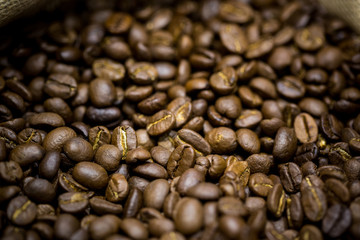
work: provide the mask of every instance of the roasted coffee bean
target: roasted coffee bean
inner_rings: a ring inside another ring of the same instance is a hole
[[[111,81],[107,79],[97,78],[90,82],[89,87],[89,96],[92,103],[97,107],[107,107],[111,105],[115,99],[115,94],[116,94],[114,85]]]
[[[19,145],[10,152],[9,159],[14,161],[17,162],[20,166],[25,167],[30,165],[33,163],[41,160],[45,153],[45,152],[44,148],[40,145],[35,143],[29,143],[27,144],[23,144]]]
[[[122,155],[120,151],[116,146],[108,144],[105,144],[98,148],[94,157],[94,161],[108,171],[113,171],[117,169],[118,169]]]
[[[69,239],[80,227],[80,223],[78,219],[72,215],[68,214],[60,214],[57,219],[54,226],[54,234],[56,238],[61,239]]]
[[[259,153],[261,154],[253,154],[249,156],[246,160],[250,169],[251,174],[252,173],[256,173],[258,172],[266,174],[268,173],[273,164],[273,161],[272,156],[264,153]]]
[[[342,54],[340,50],[338,48],[330,46],[326,46],[319,51],[316,56],[316,61],[318,66],[324,68],[328,70],[334,70],[339,67],[343,60]]]
[[[140,209],[143,203],[143,195],[141,191],[137,188],[135,187],[130,190],[128,197],[124,206],[123,216],[127,218],[130,217],[135,217]]]
[[[302,179],[302,174],[301,170],[298,166],[297,164],[290,162],[288,163],[279,165],[279,169],[280,177],[282,183],[286,191],[291,193],[295,192],[299,190]]]
[[[338,140],[341,136],[342,124],[334,115],[325,113],[321,115],[320,122],[320,127],[323,133],[330,139],[334,140]]]
[[[0,162],[0,179],[8,183],[15,183],[20,181],[23,177],[23,172],[20,165],[17,162],[13,161],[7,161],[5,162]]]
[[[47,152],[52,150],[57,151],[61,151],[61,150],[66,142],[68,140],[72,138],[76,137],[76,135],[75,131],[70,128],[66,127],[60,127],[55,129],[48,133],[43,141],[43,146]]]
[[[231,129],[226,127],[218,127],[220,128],[215,128],[210,131],[210,132],[206,134],[206,139],[209,143],[213,152],[216,153],[220,154],[229,153],[233,152],[236,148],[237,147],[236,136],[235,132]]]
[[[144,206],[154,208],[160,211],[164,203],[164,201],[169,192],[170,188],[169,184],[166,180],[162,179],[157,179],[148,184],[145,190],[143,195],[144,199]]]
[[[190,145],[195,151],[197,155],[206,155],[210,154],[212,150],[208,140],[206,138],[206,140],[199,134],[192,130],[188,129],[182,129],[178,131],[178,134],[175,140],[175,141],[179,141],[179,144],[183,144]]]
[[[67,74],[66,74],[54,73],[56,74],[51,74],[48,78],[44,86],[44,89],[45,93],[52,97],[58,97],[64,99],[68,99],[72,97],[76,94],[77,88],[77,83],[75,79],[71,76]]]
[[[323,191],[320,187],[316,186],[309,177],[305,177],[302,181],[301,188],[301,200],[304,211],[305,214],[308,219],[315,222],[320,220],[324,218],[327,209],[327,205],[325,193]]]
[[[81,162],[76,164],[73,170],[73,175],[74,179],[84,186],[89,188],[92,189],[101,189],[105,187],[108,182],[108,175],[105,169],[98,164],[91,162]]]
[[[87,141],[82,138],[78,137],[74,137],[76,138],[72,138],[65,142],[63,149],[65,154],[72,160],[77,162],[86,161],[91,161],[94,155],[92,145]]]
[[[162,134],[170,130],[174,127],[176,123],[176,119],[174,115],[169,111],[165,110],[161,110],[152,116],[149,122],[146,127],[147,132],[152,136],[157,136]]]
[[[286,213],[289,226],[289,227],[293,228],[294,227],[299,227],[302,225],[304,217],[303,206],[302,208],[301,201],[299,195],[295,194],[292,195],[286,199]]]
[[[285,127],[281,127],[278,131],[275,138],[274,145],[273,153],[275,160],[286,162],[290,160],[293,156],[294,155],[297,148],[297,140],[295,131],[293,129]]]
[[[180,177],[177,182],[176,188],[179,193],[183,195],[185,195],[188,190],[201,182],[204,182],[205,180],[205,175],[200,172],[200,171],[194,169],[194,168],[190,168],[184,172]]]
[[[52,184],[48,181],[47,180],[38,178],[39,179],[32,179],[24,184],[23,190],[24,192],[29,198],[38,203],[48,203],[52,201],[55,198],[56,194],[55,190]]]
[[[251,130],[247,129],[240,129],[236,131],[236,135],[237,141],[242,149],[246,152],[250,154],[255,154],[260,152],[260,141],[256,133]]]
[[[209,201],[216,200],[221,197],[222,193],[219,187],[214,184],[210,183],[202,182],[192,187],[186,191],[186,195],[190,197],[196,198],[203,201]]]
[[[192,234],[198,231],[202,227],[203,223],[203,207],[200,201],[196,199],[186,197],[178,201],[173,212],[172,217],[174,221],[176,229],[184,234]]]
[[[97,218],[90,222],[88,229],[89,235],[90,235],[92,239],[97,240],[104,239],[109,236],[113,234],[117,233],[120,227],[121,221],[119,218],[112,214],[108,214]]]
[[[328,209],[326,214],[322,222],[322,229],[325,234],[333,238],[336,238],[342,235],[342,233],[346,231],[350,225],[351,223],[351,214],[349,209],[344,206],[339,204],[335,204]]]
[[[146,163],[138,166],[133,169],[134,173],[138,174],[138,175],[147,179],[151,179],[164,178],[164,179],[168,177],[168,173],[164,167],[156,163]]]
[[[216,110],[221,114],[226,116],[228,118],[235,119],[240,116],[241,112],[242,109],[240,100],[238,97],[231,95],[229,96],[224,96],[217,99],[215,105]]]
[[[69,192],[83,192],[88,191],[88,188],[85,187],[80,184],[74,180],[70,174],[66,173],[61,173],[60,175],[59,173],[59,178],[58,178],[60,186],[66,191]]]
[[[259,111],[254,109],[254,110],[247,109],[242,111],[240,116],[236,119],[235,123],[235,127],[240,128],[253,128],[258,125],[261,121],[263,117],[262,113]]]
[[[317,125],[315,121],[309,114],[305,113],[301,113],[295,118],[294,125],[294,129],[297,137],[300,142],[303,143],[315,142],[317,139],[318,133],[318,129]]]
[[[36,216],[36,209],[37,211],[36,205],[25,196],[20,196],[13,198],[8,204],[6,213],[8,218],[12,223],[16,225],[23,226],[27,225],[31,223],[35,220]]]
[[[132,80],[137,84],[144,85],[152,84],[158,78],[158,74],[157,70],[151,63],[143,62],[139,62],[134,64],[129,68],[129,75]]]
[[[93,146],[93,150],[95,151],[101,146],[105,144],[109,144],[112,136],[110,132],[106,127],[102,126],[98,126],[91,128],[89,131],[89,141],[92,145]]]
[[[94,73],[98,78],[102,78],[110,80],[115,82],[120,81],[124,78],[125,74],[125,68],[122,64],[106,58],[100,58],[95,60],[94,60],[92,64],[92,69]],[[111,91],[108,93],[112,93],[112,90],[108,89]],[[111,85],[108,86],[111,88]]]
[[[39,175],[49,180],[52,180],[56,175],[57,174],[60,167],[61,162],[61,158],[59,152],[53,151],[48,151],[44,156],[39,165]]]
[[[304,225],[301,229],[299,235],[301,240],[310,239],[317,239],[322,240],[323,238],[323,236],[321,232],[316,226],[312,225]]]
[[[89,200],[89,204],[91,208],[95,213],[100,215],[111,214],[121,214],[123,209],[122,205],[110,202],[106,200],[101,197],[95,196]]]
[[[276,217],[280,217],[282,214],[285,208],[286,198],[284,190],[281,184],[275,184],[271,189],[268,194],[267,199],[267,207],[270,212]]]
[[[174,114],[176,121],[175,127],[177,128],[185,124],[188,120],[191,115],[192,109],[192,105],[189,98],[181,97],[177,98],[176,98],[168,104],[167,109],[168,110],[172,112]]]
[[[213,90],[217,93],[223,95],[230,94],[235,88],[237,81],[237,76],[235,70],[231,67],[227,67],[222,70],[218,72],[211,75],[210,80],[210,85]]]
[[[274,184],[273,181],[264,174],[262,173],[255,173],[251,175],[250,176],[249,183],[249,187],[251,191],[255,193],[257,195],[264,197],[268,196],[269,191],[273,188]]]
[[[253,43],[249,44],[248,48],[245,54],[246,58],[247,58],[251,59],[260,57],[268,53],[272,50],[274,46],[274,42],[273,38],[269,37],[268,38],[264,38],[260,39]]]
[[[85,193],[71,192],[67,192],[69,193],[64,193],[60,195],[59,194],[58,200],[59,208],[63,211],[67,213],[79,213],[84,211],[88,205],[89,203],[88,197]]]
[[[127,218],[122,221],[121,222],[120,227],[122,231],[132,239],[140,239],[138,240],[144,239],[148,239],[148,234],[149,236],[148,230],[142,222],[134,218]]]
[[[193,148],[191,146],[187,145],[180,145],[171,153],[167,166],[167,171],[169,175],[173,178],[179,176],[185,172],[188,169],[194,166],[195,162],[195,152]]]
[[[234,24],[224,24],[220,29],[219,35],[222,42],[225,47],[231,52],[241,54],[245,52],[247,48],[248,44],[248,42],[244,32],[243,31],[238,25]]]

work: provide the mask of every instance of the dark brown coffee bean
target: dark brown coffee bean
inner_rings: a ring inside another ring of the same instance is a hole
[[[202,227],[203,223],[203,207],[201,203],[197,199],[191,198],[185,197],[187,198],[183,198],[177,203],[173,212],[173,216],[172,217],[174,221],[176,229],[179,231],[184,234],[192,234],[198,231]]]
[[[246,152],[250,154],[260,153],[260,141],[256,133],[251,130],[247,129],[240,129],[236,131],[236,135],[237,141],[242,149]]]
[[[131,239],[138,239],[136,240],[148,239],[148,234],[149,236],[148,230],[142,222],[134,218],[127,218],[123,220],[120,225],[121,230],[127,234]]]
[[[304,214],[299,195],[295,194],[292,195],[286,199],[286,213],[289,226],[290,227],[299,227],[302,225],[304,217]]]
[[[94,60],[92,64],[92,69],[95,75],[99,78],[107,79],[116,82],[120,81],[124,78],[125,74],[125,68],[122,64],[106,58],[99,58],[95,60]],[[109,90],[109,93],[114,94],[111,85],[112,84],[108,84],[108,88],[107,93]]]
[[[226,95],[231,93],[235,88],[237,81],[237,76],[235,71],[234,68],[230,67],[226,67],[220,71],[211,75],[210,80],[210,85],[213,90],[217,93],[222,95]]]
[[[270,169],[273,164],[273,161],[272,156],[264,153],[259,153],[261,154],[253,154],[249,156],[246,160],[246,161],[248,164],[251,173],[256,173],[258,172],[266,174],[268,173]]]
[[[323,30],[318,26],[316,25],[312,25],[308,27],[297,31],[294,38],[296,44],[302,49],[306,51],[313,51],[319,49],[324,43],[325,38]]]
[[[333,140],[337,140],[339,139],[341,135],[341,131],[343,127],[342,123],[334,116],[334,115],[325,113],[321,115],[320,123],[320,127],[323,133],[329,138]]]
[[[317,186],[315,186],[309,177],[305,177],[302,181],[301,188],[301,200],[305,215],[308,218],[312,221],[317,221],[322,220],[325,215],[327,208],[326,196],[322,189]]]
[[[52,184],[48,181],[47,180],[38,178],[39,179],[33,179],[28,182],[25,183],[23,188],[24,192],[29,198],[38,203],[48,203],[52,201],[55,198],[56,194],[55,190]]]
[[[133,169],[134,173],[138,174],[138,175],[148,179],[155,179],[162,178],[166,179],[168,176],[168,174],[165,168],[162,166],[156,163],[146,163],[138,166]]]
[[[169,175],[173,178],[182,174],[188,169],[194,166],[195,162],[195,152],[193,148],[191,146],[187,145],[180,145],[171,153],[167,166],[167,171]]]
[[[351,215],[350,210],[346,207],[342,205],[338,204],[335,204],[328,209],[326,214],[322,222],[322,229],[324,233],[333,238],[336,238],[340,236],[347,230],[351,223]]]
[[[140,86],[135,85],[128,87],[125,91],[125,98],[128,99],[133,102],[139,102],[145,99],[150,96],[153,90],[153,87],[151,86]]]
[[[120,227],[121,221],[119,218],[112,214],[108,214],[97,218],[90,222],[88,229],[89,234],[91,237],[91,239],[98,240],[104,239],[118,232]]]
[[[325,181],[325,184],[329,198],[333,198],[331,199],[339,203],[339,200],[344,203],[347,203],[350,199],[350,193],[348,189],[345,184],[340,181],[340,180],[332,178],[330,178]]]
[[[265,98],[276,99],[277,97],[277,92],[274,83],[269,80],[269,79],[261,77],[258,77],[254,78],[250,81],[249,86],[257,93],[262,97]]]
[[[20,166],[25,167],[30,165],[33,163],[41,160],[45,153],[45,152],[44,148],[40,145],[35,143],[26,143],[28,144],[23,144],[19,145],[10,152],[9,159],[14,161],[18,163]]]
[[[271,189],[268,194],[267,199],[267,207],[270,212],[276,217],[280,217],[282,214],[285,208],[286,199],[285,194],[285,193],[281,184],[275,184]]]
[[[226,21],[238,23],[245,23],[249,21],[253,18],[254,13],[251,7],[247,4],[240,2],[225,2],[220,4],[220,6],[219,13],[221,18]]]
[[[3,103],[9,108],[16,112],[20,113],[24,113],[26,111],[26,107],[24,99],[19,95],[13,92],[7,91],[0,93],[0,98],[2,102]]]
[[[301,229],[299,234],[300,236],[300,240],[311,239],[317,239],[322,240],[323,238],[323,236],[321,232],[316,226],[312,225],[304,225]]]
[[[19,196],[17,197],[12,199],[9,204],[8,204],[6,213],[8,218],[12,223],[20,226],[24,226],[29,224],[35,220],[36,216],[36,205],[32,202],[25,196]]]
[[[219,199],[221,197],[222,193],[219,187],[212,183],[202,182],[192,187],[186,191],[186,195],[190,197],[196,198],[200,200],[206,201],[210,201]]]
[[[99,165],[95,163],[89,162],[80,162],[75,165],[73,172],[73,176],[75,180],[86,187],[88,187],[91,189],[101,189],[105,187],[107,185],[108,181],[108,175],[105,169]]]
[[[273,181],[264,174],[262,173],[255,173],[251,175],[250,176],[249,183],[249,187],[251,191],[255,193],[257,195],[264,197],[266,197],[271,189],[272,189],[274,185]]]
[[[220,214],[228,215],[233,216],[240,217],[248,215],[248,212],[241,200],[238,199],[234,197],[226,196],[221,198],[220,198],[217,203],[217,207]]]
[[[121,12],[115,12],[108,17],[105,23],[105,26],[108,31],[113,34],[118,34],[123,33],[128,31],[132,23],[133,19],[129,14]]]
[[[95,213],[100,215],[111,214],[121,214],[123,210],[123,209],[122,205],[110,202],[99,196],[95,196],[89,200],[89,204],[91,208]]]
[[[297,137],[300,142],[305,143],[315,142],[317,139],[318,133],[318,129],[317,125],[315,121],[309,114],[305,113],[301,113],[295,118],[294,125],[294,129]]]
[[[51,150],[57,151],[61,151],[66,141],[72,138],[76,137],[76,135],[75,131],[70,128],[66,127],[60,127],[55,129],[48,133],[43,141],[43,147],[44,147],[46,151],[53,151]]]
[[[57,239],[69,239],[80,227],[80,223],[78,219],[72,215],[68,214],[60,214],[57,219],[54,225],[54,234]]]
[[[292,193],[297,191],[300,189],[300,185],[302,180],[302,173],[300,169],[297,164],[290,162],[288,163],[279,165],[279,169],[280,177],[282,184],[286,191]]]
[[[247,48],[248,44],[247,38],[246,38],[245,34],[242,29],[235,24],[224,24],[220,29],[219,35],[223,45],[231,52],[239,54],[241,54],[245,52]]]
[[[181,97],[177,98],[176,98],[168,104],[167,109],[167,110],[171,111],[174,115],[176,120],[176,124],[175,127],[177,128],[185,124],[188,120],[191,115],[192,109],[192,105],[189,98]]]
[[[13,198],[21,191],[20,187],[12,185],[8,186],[0,187],[0,203],[3,203],[7,202]]]
[[[219,114],[216,110],[214,106],[210,106],[207,111],[207,116],[209,120],[210,123],[215,126],[230,126],[232,121],[230,119],[223,116]]]
[[[205,180],[205,175],[203,174],[199,171],[193,168],[190,168],[184,172],[180,177],[177,182],[176,188],[179,193],[183,195],[185,195],[188,190],[192,187],[196,185],[201,182],[204,182]]]
[[[252,108],[259,107],[262,103],[263,102],[261,97],[247,86],[240,86],[238,92],[240,98],[243,104],[248,107]]]
[[[273,38],[269,37],[267,38],[262,38],[253,43],[249,44],[248,48],[245,54],[245,57],[249,59],[258,58],[268,53],[272,50],[274,46],[274,42]]]
[[[175,127],[176,121],[176,119],[172,112],[165,110],[163,110],[158,112],[151,117],[150,122],[146,127],[147,132],[152,136],[157,136],[162,134],[170,130],[174,127]]]
[[[143,85],[147,85],[153,83],[158,77],[158,73],[156,69],[152,64],[145,62],[138,62],[131,66],[128,71],[129,71],[129,75],[132,80],[137,84]]]
[[[60,175],[59,173],[59,178],[58,178],[60,186],[66,191],[69,192],[84,192],[89,190],[89,189],[83,186],[74,180],[70,174],[66,173],[61,173]]]
[[[63,211],[71,214],[83,212],[88,205],[89,204],[88,197],[85,193],[69,192],[68,193],[64,193],[60,195],[59,194],[58,200],[59,208]]]
[[[57,174],[60,167],[61,160],[60,155],[58,152],[52,151],[48,151],[44,156],[39,165],[39,174],[40,176],[49,180],[52,180],[56,175]]]
[[[188,129],[182,129],[178,131],[178,134],[174,141],[178,141],[179,144],[183,144],[190,145],[195,151],[197,155],[207,155],[211,153],[211,147],[207,140],[206,140],[199,134],[192,130]]]
[[[91,161],[94,155],[92,145],[87,141],[81,138],[77,137],[73,138],[72,138],[65,142],[63,149],[64,149],[64,153],[72,160],[77,162],[86,161]]]
[[[164,203],[164,201],[169,192],[170,188],[169,184],[166,180],[162,179],[158,179],[153,181],[149,184],[147,186],[145,189],[143,197],[144,197],[144,206],[154,208],[158,210],[161,210]]]
[[[130,217],[135,217],[140,209],[143,203],[143,196],[141,191],[137,188],[132,188],[129,193],[129,195],[124,206],[123,216],[127,218]]]
[[[305,90],[305,85],[300,79],[290,76],[285,76],[284,78],[276,83],[276,88],[280,95],[284,96],[285,98],[292,99],[298,99],[302,98],[305,94],[306,88]]]
[[[40,131],[37,130],[32,128],[24,128],[17,136],[17,141],[19,144],[30,143],[36,143],[41,144],[43,139],[41,134]]]
[[[343,60],[342,53],[338,48],[330,46],[326,46],[319,51],[316,56],[316,61],[318,66],[324,68],[328,70],[334,70],[339,67]]]
[[[273,153],[275,159],[280,161],[285,162],[289,161],[294,155],[297,148],[297,140],[295,132],[293,129],[285,127],[281,127],[278,131],[275,138]]]
[[[220,114],[224,115],[228,118],[233,119],[235,119],[240,116],[242,108],[241,105],[240,99],[237,97],[233,95],[229,95],[231,96],[227,96],[221,97],[217,99],[215,104],[215,108]]]
[[[63,99],[67,99],[72,97],[76,94],[77,88],[77,83],[75,79],[71,76],[67,74],[66,74],[54,73],[56,74],[51,74],[48,78],[45,84],[44,89],[45,93],[52,97],[58,97]]]
[[[114,101],[116,92],[115,93],[115,88],[113,84],[110,80],[101,78],[97,78],[90,82],[89,89],[89,96],[92,103],[97,107],[107,107],[111,105]]]
[[[260,123],[263,118],[263,117],[262,113],[258,110],[254,109],[255,110],[246,109],[242,111],[240,116],[236,119],[235,123],[235,127],[240,128],[252,128],[256,126]]]

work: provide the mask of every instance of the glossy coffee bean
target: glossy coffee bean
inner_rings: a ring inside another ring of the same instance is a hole
[[[105,187],[108,182],[108,175],[105,169],[98,164],[91,162],[81,162],[77,164],[76,164],[73,171],[73,176],[75,180],[86,187],[88,187],[91,189],[101,189]]]

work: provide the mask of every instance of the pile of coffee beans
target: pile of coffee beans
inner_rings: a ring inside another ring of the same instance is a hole
[[[360,38],[340,20],[330,15],[312,0],[215,0],[97,1],[77,1],[67,9],[31,21],[25,26],[12,29],[13,33],[3,31],[0,40],[0,231],[2,239],[29,240],[45,239],[98,240],[152,239],[169,240],[191,239],[195,240],[258,239],[283,240],[360,239]]]

